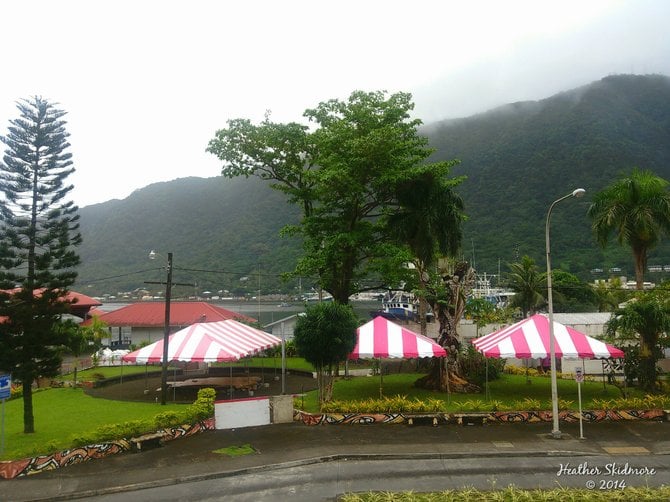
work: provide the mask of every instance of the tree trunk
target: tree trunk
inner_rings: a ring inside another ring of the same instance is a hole
[[[416,387],[443,392],[466,393],[477,393],[481,391],[480,387],[467,381],[457,371],[453,369],[451,363],[447,362],[449,369],[448,373],[445,368],[445,364],[442,359],[435,358],[431,364],[430,370],[428,374],[418,379],[414,384]]]
[[[649,339],[641,337],[640,342],[639,378],[639,387],[645,391],[652,392],[656,390],[656,363],[657,361],[654,352],[657,342],[657,338]]]
[[[439,333],[437,342],[447,350],[447,370],[444,369],[444,364],[438,359],[433,360],[429,374],[415,382],[415,386],[427,389],[462,393],[479,392],[480,387],[467,381],[461,374],[459,366],[459,358],[461,345],[460,338],[457,332],[457,324],[463,314],[465,306],[465,299],[474,282],[474,272],[465,261],[457,264],[452,275],[445,275],[442,279],[449,292],[449,301],[435,301],[432,306],[434,315],[439,323]]]
[[[24,433],[35,433],[34,424],[34,419],[32,397],[32,379],[28,380],[22,379],[23,391],[24,424]]]
[[[640,291],[644,290],[644,272],[646,267],[646,263],[647,259],[645,250],[637,249],[633,250],[634,257],[635,267],[636,289]]]

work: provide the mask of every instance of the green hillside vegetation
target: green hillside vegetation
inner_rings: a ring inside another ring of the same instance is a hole
[[[171,251],[174,256],[174,282],[197,284],[194,288],[175,286],[173,295],[185,297],[206,291],[230,290],[231,294],[257,294],[259,271],[263,293],[294,287],[281,281],[280,275],[292,268],[299,250],[299,242],[294,239],[279,237],[279,231],[283,226],[296,220],[297,212],[281,195],[257,179],[196,178],[192,177],[151,185],[135,192],[123,201],[115,200],[80,209],[84,245],[80,246],[81,261],[78,289],[87,294],[113,293],[144,288],[156,293],[165,288],[159,285],[146,285],[143,281],[165,281],[165,257],[150,262],[148,256],[151,249],[165,256]]]
[[[481,271],[496,272],[499,259],[504,265],[527,254],[541,264],[544,260],[544,231],[547,210],[551,202],[579,187],[587,189],[586,197],[564,203],[552,214],[551,240],[554,267],[577,274],[583,279],[590,279],[589,270],[619,267],[631,278],[633,273],[632,259],[628,250],[613,245],[603,252],[595,243],[586,213],[592,195],[610,183],[622,172],[629,172],[635,166],[654,171],[659,176],[670,180],[670,78],[663,76],[612,76],[586,86],[536,102],[514,103],[489,112],[464,119],[447,121],[425,127],[424,132],[431,138],[436,160],[458,158],[462,163],[452,172],[469,177],[458,189],[465,199],[469,219],[465,226],[466,258],[474,256],[476,268]],[[649,264],[670,264],[670,245],[666,242],[650,254]]]
[[[433,160],[461,159],[451,174],[468,176],[458,190],[465,200],[466,222],[463,254],[481,272],[507,271],[506,264],[527,255],[544,264],[544,229],[546,213],[551,202],[578,187],[588,190],[585,197],[564,202],[552,214],[552,264],[585,280],[607,276],[607,270],[617,266],[632,279],[632,259],[628,249],[612,245],[603,251],[596,245],[586,213],[592,195],[635,166],[650,170],[670,181],[670,78],[663,76],[620,76],[610,76],[597,82],[535,102],[514,103],[473,117],[425,125],[422,130],[436,150]],[[279,237],[281,227],[298,219],[298,211],[280,194],[256,178],[225,179],[219,176],[205,179],[191,177],[144,187],[122,201],[115,200],[80,209],[83,243],[79,250],[82,260],[77,290],[93,295],[150,287],[143,282],[165,280],[164,264],[147,260],[149,251],[174,252],[174,282],[197,283],[198,292],[226,290],[257,295],[259,270],[262,294],[278,291],[296,292],[297,280],[283,284],[279,275],[292,269],[301,248],[298,240]],[[649,255],[649,265],[670,265],[670,243],[666,240]],[[193,295],[197,288],[175,287],[175,296]],[[590,270],[603,269],[605,273],[595,277]],[[660,280],[660,274],[648,274],[647,279]],[[304,292],[311,285],[305,280],[302,285]],[[160,291],[162,286],[152,285],[152,292]]]

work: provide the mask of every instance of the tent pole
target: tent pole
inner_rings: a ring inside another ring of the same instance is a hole
[[[380,399],[384,398],[383,397],[383,376],[382,361],[380,356],[379,361],[380,381]]]
[[[449,406],[450,402],[450,386],[449,382],[448,365],[448,359],[446,356],[444,359],[445,374],[446,378],[447,394],[447,403]]]
[[[284,328],[284,321],[281,324],[281,394],[285,396],[286,390],[286,344]]]
[[[486,370],[486,377],[485,396],[485,400],[488,401],[490,400],[489,387],[489,373],[488,358],[485,358]]]

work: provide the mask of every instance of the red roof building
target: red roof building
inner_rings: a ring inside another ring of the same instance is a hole
[[[151,343],[163,338],[165,323],[165,302],[140,302],[125,306],[113,311],[96,316],[110,328],[110,334],[109,345],[116,348],[128,346],[132,344]],[[256,322],[255,319],[206,302],[170,302],[170,333],[174,332],[198,322],[212,322],[232,319],[243,322],[250,323]],[[84,325],[91,322],[87,321]]]
[[[66,301],[71,301],[70,312],[73,315],[84,319],[88,319],[91,310],[102,305],[102,303],[86,295],[73,291],[69,291],[65,297]],[[21,288],[16,288],[9,290],[2,290],[4,293],[13,294],[19,291]],[[39,296],[45,289],[38,289],[33,292],[34,296]]]

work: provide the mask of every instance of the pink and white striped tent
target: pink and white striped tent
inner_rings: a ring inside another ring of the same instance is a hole
[[[353,352],[347,357],[351,359],[384,358],[411,358],[434,357],[446,357],[446,350],[431,339],[413,332],[382,317],[378,316],[369,322],[357,328],[357,342]]]
[[[175,333],[170,336],[168,346],[168,361],[197,362],[224,362],[235,361],[241,358],[280,344],[282,339],[234,320],[228,320],[205,323],[196,323]],[[163,352],[163,339],[123,356],[123,362],[140,363],[147,363],[162,362]]]
[[[549,332],[549,321],[547,317],[539,313],[501,330],[479,338],[471,340],[474,347],[486,357],[507,358],[545,358],[550,355]],[[554,321],[555,351],[556,357],[592,359],[617,358],[625,357],[623,351],[613,346],[586,335],[572,328]]]

